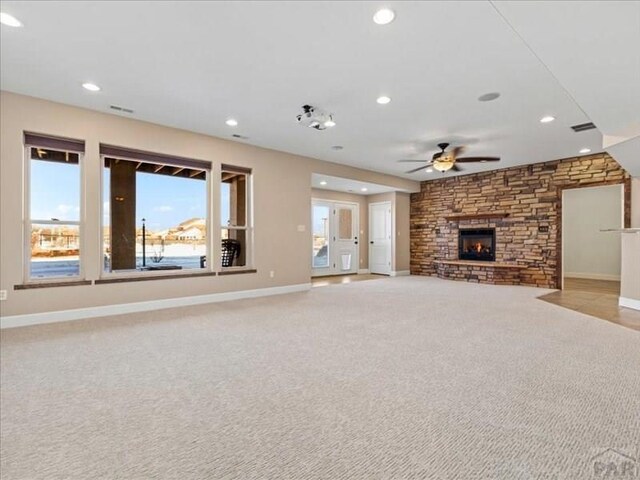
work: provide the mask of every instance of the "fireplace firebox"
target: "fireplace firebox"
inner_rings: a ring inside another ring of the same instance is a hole
[[[495,229],[491,228],[485,229],[459,229],[459,259],[466,260],[495,261]]]

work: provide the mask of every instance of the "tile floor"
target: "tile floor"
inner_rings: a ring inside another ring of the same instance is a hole
[[[539,299],[576,311],[600,318],[632,329],[640,331],[640,312],[619,306],[618,301],[620,286],[619,282],[612,281],[565,278],[564,289],[539,297]]]

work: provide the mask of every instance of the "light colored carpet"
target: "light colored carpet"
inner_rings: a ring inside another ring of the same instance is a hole
[[[593,474],[594,457],[610,447],[636,459],[640,450],[640,333],[535,299],[548,291],[524,287],[498,287],[415,277],[396,278],[325,287],[298,294],[2,331],[1,479],[482,479],[587,479]]]

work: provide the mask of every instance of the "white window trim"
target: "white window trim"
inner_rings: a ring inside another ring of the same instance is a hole
[[[221,225],[219,231],[220,237],[218,240],[218,248],[215,262],[219,272],[255,270],[254,255],[254,237],[253,214],[254,209],[253,198],[253,179],[254,175],[253,170],[249,173],[244,173],[247,179],[246,184],[245,206],[246,216],[246,225],[242,226],[228,225],[222,225],[221,219],[222,217],[220,195],[218,191],[219,206],[218,204],[218,223]],[[221,248],[222,230],[225,230],[244,230],[246,241],[245,265],[241,266],[222,267]],[[219,189],[222,182],[221,175],[226,171],[220,168],[218,179]]]
[[[84,199],[86,170],[84,166],[85,152],[74,152],[47,147],[47,150],[74,153],[78,153],[79,180],[79,215],[80,221],[69,221],[39,220],[31,218],[31,163],[30,148],[42,148],[35,145],[25,144],[23,150],[23,165],[24,169],[23,182],[24,204],[23,217],[23,284],[62,283],[72,281],[81,281],[85,279],[84,257],[85,245],[85,219],[84,215],[85,210]],[[79,270],[78,275],[64,276],[56,276],[37,278],[31,278],[31,228],[34,223],[39,224],[64,225],[78,225],[79,244]]]
[[[100,228],[99,233],[100,237],[98,261],[98,270],[100,279],[112,279],[116,278],[120,279],[159,276],[157,277],[176,276],[192,276],[198,273],[205,274],[215,272],[214,266],[208,261],[205,268],[201,268],[149,271],[137,270],[110,272],[105,270],[104,265],[104,251],[105,247],[104,234],[104,222],[105,216],[104,201],[105,187],[104,189],[106,170],[104,166],[105,158],[115,158],[127,161],[138,162],[141,160],[124,156],[102,155],[100,157]],[[207,223],[206,230],[208,235],[210,235],[211,227],[211,187],[214,167],[212,164],[209,169],[204,169],[207,195],[206,205],[207,209],[205,213]],[[211,247],[211,241],[205,243],[206,248],[205,255],[208,260],[210,257]],[[145,160],[144,163],[151,163],[159,165],[171,165],[170,163],[156,162]]]

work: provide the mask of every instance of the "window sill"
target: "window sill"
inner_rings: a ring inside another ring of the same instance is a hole
[[[257,273],[257,269],[243,269],[233,270],[229,269],[231,270],[224,270],[219,272],[218,275],[221,276],[229,275],[242,274],[246,274]]]
[[[14,290],[22,290],[44,288],[51,288],[60,287],[75,286],[92,285],[92,281],[88,280],[77,280],[75,281],[61,281],[29,283],[14,285]]]
[[[155,274],[132,276],[121,276],[105,278],[95,280],[94,284],[107,284],[131,282],[160,280],[175,279],[200,277],[217,276],[216,272],[199,272],[197,273],[164,274],[160,275]]]

